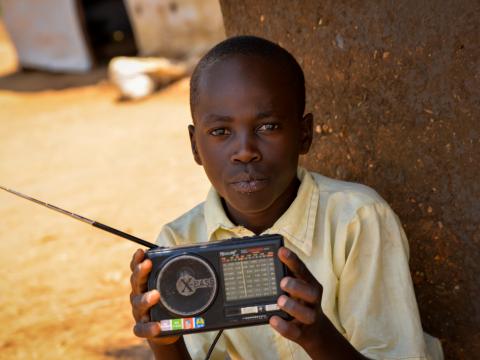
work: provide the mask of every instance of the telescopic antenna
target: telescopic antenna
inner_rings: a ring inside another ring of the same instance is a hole
[[[101,223],[84,217],[69,211],[65,210],[53,205],[36,199],[18,192],[17,191],[0,186],[0,190],[1,189],[15,195],[36,203],[63,214],[71,217],[75,219],[91,225],[100,229],[124,238],[149,248],[155,248],[159,246],[124,232]]]

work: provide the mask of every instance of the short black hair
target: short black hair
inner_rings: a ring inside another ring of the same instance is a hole
[[[198,101],[199,91],[199,84],[202,73],[213,64],[226,58],[237,55],[256,56],[267,58],[275,63],[280,63],[284,65],[292,78],[292,82],[293,90],[297,98],[301,117],[305,109],[305,82],[303,70],[292,54],[280,46],[266,39],[254,36],[243,35],[231,37],[221,42],[208,51],[200,60],[193,71],[190,82],[190,106],[192,117],[194,116],[194,109]]]

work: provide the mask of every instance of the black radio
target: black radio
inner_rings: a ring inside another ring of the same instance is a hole
[[[151,249],[145,254],[154,262],[148,283],[148,290],[157,289],[160,293],[160,302],[150,310],[151,320],[160,322],[161,336],[165,336],[268,323],[268,319],[274,314],[286,319],[290,317],[277,307],[277,298],[283,293],[278,284],[287,273],[287,269],[277,256],[277,251],[284,243],[281,235],[264,235],[219,241],[190,246]]]

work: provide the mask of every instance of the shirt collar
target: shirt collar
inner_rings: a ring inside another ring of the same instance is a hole
[[[311,255],[314,231],[316,220],[319,197],[319,190],[311,174],[303,168],[299,167],[297,173],[298,178],[301,182],[296,198],[282,216],[272,226],[261,234],[279,234],[307,255]],[[246,236],[250,236],[255,234],[241,226],[234,225],[227,216],[223,208],[221,198],[212,186],[209,192],[204,206],[204,210],[207,234],[209,241],[230,237]]]

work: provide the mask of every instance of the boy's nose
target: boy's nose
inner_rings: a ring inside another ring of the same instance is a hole
[[[261,160],[261,155],[257,147],[253,138],[256,135],[242,135],[244,136],[239,136],[235,142],[234,150],[231,156],[231,161],[234,162],[248,163]]]

